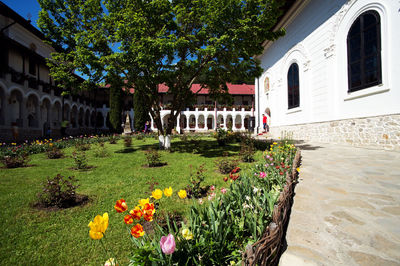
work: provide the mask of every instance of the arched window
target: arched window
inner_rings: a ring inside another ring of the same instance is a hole
[[[288,109],[294,108],[300,106],[299,87],[299,69],[297,64],[293,63],[290,67],[288,73],[288,82],[287,80],[288,88]]]
[[[367,11],[359,16],[352,25],[349,31],[347,38],[348,62],[348,92],[356,91],[380,84],[382,82],[381,67],[381,51],[380,28],[380,15],[375,11]]]

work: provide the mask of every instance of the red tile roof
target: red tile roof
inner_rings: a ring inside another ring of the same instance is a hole
[[[254,95],[255,93],[255,87],[254,85],[242,84],[231,84],[227,83],[229,94],[240,95]],[[193,84],[191,88],[192,92],[194,93],[198,92],[198,94],[208,94],[208,89],[204,88],[201,89],[200,84]],[[159,87],[159,92],[161,93],[165,93],[168,91],[168,87],[164,84],[160,84]]]

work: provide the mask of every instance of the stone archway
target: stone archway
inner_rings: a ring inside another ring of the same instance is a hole
[[[241,115],[237,114],[234,121],[234,128],[238,130],[240,130],[242,127],[242,119]]]
[[[28,127],[32,127],[35,128],[39,127],[39,101],[36,95],[35,94],[31,94],[30,96],[29,94],[26,104],[27,117],[28,123]]]
[[[5,92],[2,86],[0,86],[0,125],[4,125],[5,123],[5,112],[6,108],[5,104],[6,104]]]
[[[84,125],[84,110],[82,106],[79,110],[78,121],[78,123],[79,127],[83,127]]]
[[[90,120],[90,111],[88,110],[86,110],[85,115],[85,126],[88,127],[89,127],[90,123],[89,124]]]
[[[61,116],[61,106],[60,102],[56,101],[53,106],[52,109],[52,117],[53,125],[54,127],[58,127],[60,125],[62,117]]]
[[[72,108],[71,113],[70,121],[71,125],[73,128],[77,128],[78,122],[78,110],[75,104]]]
[[[224,121],[225,123],[224,118],[222,114],[219,114],[217,120],[217,127],[224,128],[225,126]]]
[[[102,113],[101,112],[97,112],[96,119],[96,124],[97,128],[102,128],[104,125],[104,118]]]
[[[196,118],[194,114],[191,114],[189,117],[189,127],[190,129],[194,129],[196,125]]]
[[[179,124],[181,129],[185,129],[187,126],[187,119],[186,115],[182,114],[180,116],[180,120]]]
[[[209,116],[208,114],[207,121],[207,128],[209,129],[213,129],[214,127],[214,116],[210,114]]]
[[[41,108],[40,106],[41,114],[41,121],[43,132],[43,136],[50,137],[51,121],[51,114],[50,116],[51,105],[50,101],[48,98],[44,98],[42,101]]]
[[[13,90],[10,95],[9,102],[9,109],[10,113],[11,125],[15,124],[15,125],[19,127],[23,127],[22,107],[22,101],[23,97],[21,92],[18,90]]]
[[[197,123],[198,128],[203,129],[205,126],[205,119],[203,114],[201,114],[198,116],[198,120],[197,122],[198,124]]]
[[[228,114],[226,118],[226,129],[228,130],[232,130],[233,128],[233,119],[231,114]]]

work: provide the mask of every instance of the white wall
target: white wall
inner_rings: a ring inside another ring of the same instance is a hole
[[[400,17],[398,12],[400,5],[399,1],[387,0],[337,0],[333,1],[319,0],[312,0],[286,28],[286,35],[273,43],[260,58],[264,72],[260,78],[256,80],[256,104],[259,111],[255,113],[261,115],[268,106],[271,111],[271,126],[290,125],[380,115],[400,113],[400,87],[400,53],[398,49],[400,45],[400,32],[394,28],[400,26]],[[371,9],[377,11],[381,17],[382,75],[382,85],[351,93],[347,93],[347,47],[346,40],[349,29],[356,18],[362,13]],[[294,61],[299,65],[300,93],[300,107],[289,110],[287,104],[287,73],[290,66]],[[263,92],[265,77],[269,77],[270,89],[268,93]]]

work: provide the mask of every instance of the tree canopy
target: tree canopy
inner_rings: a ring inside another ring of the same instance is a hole
[[[185,108],[185,104],[193,99],[194,95],[190,88],[195,83],[199,83],[205,88],[209,89],[211,95],[217,95],[227,91],[227,83],[239,80],[246,80],[259,76],[262,70],[258,62],[253,56],[263,51],[262,43],[266,40],[275,40],[284,34],[284,30],[271,31],[281,13],[280,8],[285,1],[273,0],[96,0],[39,0],[41,7],[38,24],[46,36],[53,42],[58,44],[62,49],[54,55],[50,61],[52,75],[56,78],[68,79],[67,74],[76,69],[89,77],[85,85],[99,83],[110,73],[115,73],[131,87],[140,92],[142,97],[152,108],[150,112],[161,135],[170,134],[174,124],[171,122],[163,127],[160,115],[158,87],[162,83],[168,86],[168,93],[172,95],[172,106],[170,121],[175,121],[180,112]]]

